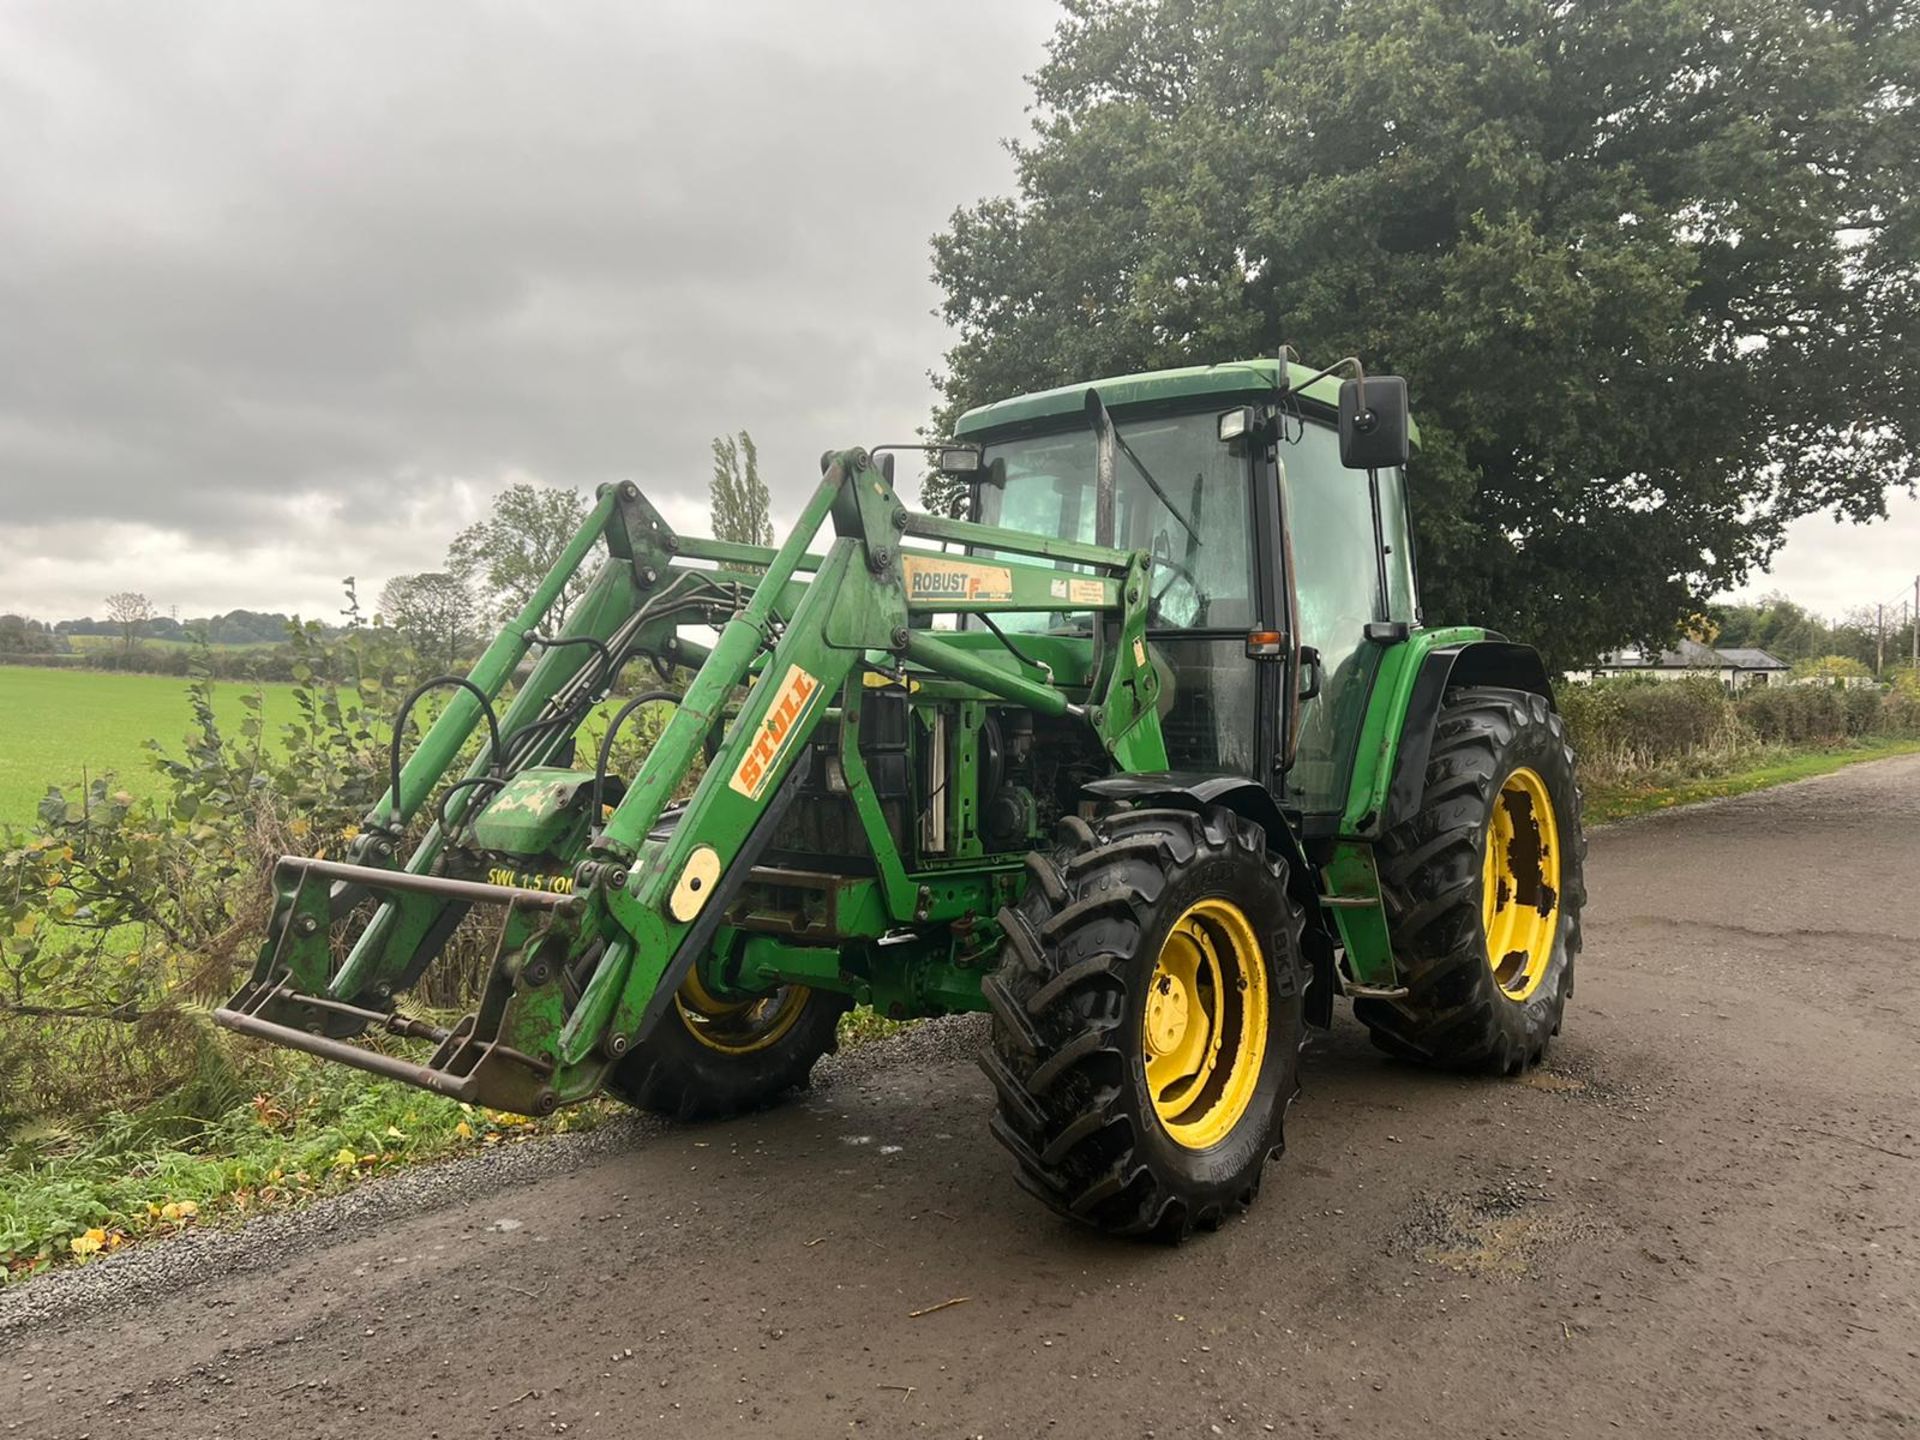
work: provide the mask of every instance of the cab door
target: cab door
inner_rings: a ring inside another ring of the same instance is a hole
[[[1322,828],[1344,808],[1354,752],[1381,649],[1398,632],[1391,622],[1416,623],[1411,545],[1408,533],[1403,471],[1378,472],[1378,510],[1367,472],[1347,469],[1340,462],[1337,433],[1329,424],[1293,421],[1273,453],[1290,570],[1293,651],[1283,747],[1292,739],[1290,763],[1283,754],[1285,802]],[[1384,549],[1385,585],[1379,560]]]

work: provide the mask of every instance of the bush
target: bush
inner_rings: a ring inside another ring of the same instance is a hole
[[[1898,684],[1881,700],[1875,724],[1876,733],[1899,736],[1920,735],[1920,685]]]
[[[242,697],[245,714],[235,734],[223,733],[214,714],[212,676],[203,666],[189,688],[195,719],[184,753],[171,754],[149,741],[167,789],[161,797],[138,798],[104,775],[85,787],[50,787],[31,836],[0,835],[0,1018],[6,1022],[0,1126],[33,1113],[85,1114],[109,1104],[138,1103],[215,1068],[204,1010],[227,996],[264,928],[270,902],[266,877],[279,853],[343,853],[359,818],[385,788],[391,697],[405,680],[406,653],[390,632],[367,630],[328,646],[314,628],[295,637],[295,720],[269,745],[258,693]]]
[[[1798,685],[1752,689],[1739,696],[1735,703],[1736,712],[1752,734],[1764,743],[1793,745],[1830,744],[1845,740],[1849,736],[1848,707],[1842,692],[1826,685]]]
[[[1741,738],[1735,709],[1720,685],[1709,677],[1689,677],[1673,682],[1638,676],[1623,676],[1563,687],[1557,698],[1584,766],[1593,769],[1629,771],[1701,750],[1736,746]]]
[[[1841,688],[1829,683],[1755,688],[1730,697],[1712,677],[1698,676],[1670,682],[1636,674],[1562,686],[1556,695],[1585,774],[1602,782],[1666,771],[1711,772],[1750,762],[1757,752],[1768,748],[1837,746],[1872,736],[1920,737],[1920,684],[1898,683],[1888,692],[1875,687]]]
[[[1863,686],[1839,691],[1845,712],[1846,732],[1852,738],[1874,733],[1880,724],[1884,703],[1882,695],[1876,688]]]

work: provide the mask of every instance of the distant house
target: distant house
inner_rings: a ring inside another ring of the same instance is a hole
[[[1711,675],[1731,691],[1782,683],[1792,667],[1762,649],[1737,647],[1718,649],[1690,639],[1681,639],[1676,649],[1653,652],[1631,649],[1608,653],[1591,670],[1571,673],[1569,679],[1586,679],[1628,674],[1647,674],[1659,679],[1677,679],[1692,675]]]

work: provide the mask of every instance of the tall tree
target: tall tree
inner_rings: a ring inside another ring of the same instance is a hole
[[[575,489],[515,483],[500,494],[489,517],[460,532],[448,550],[447,571],[482,594],[490,610],[503,620],[523,607],[552,568],[590,511],[585,497]],[[554,629],[562,624],[592,578],[589,564],[565,587],[548,614]]]
[[[748,431],[742,429],[737,437],[718,437],[713,440],[714,469],[710,487],[713,534],[716,538],[766,547],[773,543],[769,493],[759,474],[756,447]]]
[[[1320,362],[1351,354],[1410,377],[1425,439],[1414,469],[1426,610],[1435,620],[1486,619],[1572,661],[1629,640],[1655,640],[1770,556],[1792,517],[1829,508],[1856,519],[1882,514],[1884,490],[1920,477],[1920,0],[1591,0],[1071,0],[1037,77],[1035,135],[1015,148],[1019,194],[960,209],[934,244],[935,273],[959,339],[948,355],[938,433],[962,407],[1037,387],[1149,367],[1271,354],[1283,339]]]
[[[476,600],[470,588],[458,577],[445,571],[397,575],[383,588],[380,599],[380,614],[402,635],[419,655],[435,664],[450,667],[462,658],[478,640]]]
[[[1776,590],[1752,604],[1732,603],[1712,607],[1712,612],[1721,624],[1716,644],[1723,647],[1747,647],[1764,649],[1778,658],[1792,662],[1825,654],[1834,647],[1834,631],[1822,618]]]
[[[123,591],[106,596],[109,620],[121,636],[123,651],[130,654],[135,644],[154,617],[154,608],[148,597],[139,592]]]
[[[52,652],[54,645],[53,632],[44,623],[16,614],[0,614],[0,651],[18,654],[39,654]]]

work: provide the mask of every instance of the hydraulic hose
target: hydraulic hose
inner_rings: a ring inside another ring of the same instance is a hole
[[[670,701],[678,705],[683,697],[679,692],[664,689],[641,692],[625,703],[612,719],[599,747],[594,773],[588,812],[590,825],[599,828],[603,788],[614,741],[621,726],[629,716],[643,704],[659,701]]]
[[[390,803],[389,826],[397,836],[404,824],[401,795],[401,746],[404,738],[406,721],[414,704],[430,690],[449,687],[461,688],[474,696],[487,723],[490,739],[489,768],[496,768],[502,759],[501,738],[498,722],[490,702],[482,690],[465,677],[442,675],[422,682],[405,698],[396,715],[390,749]]]

